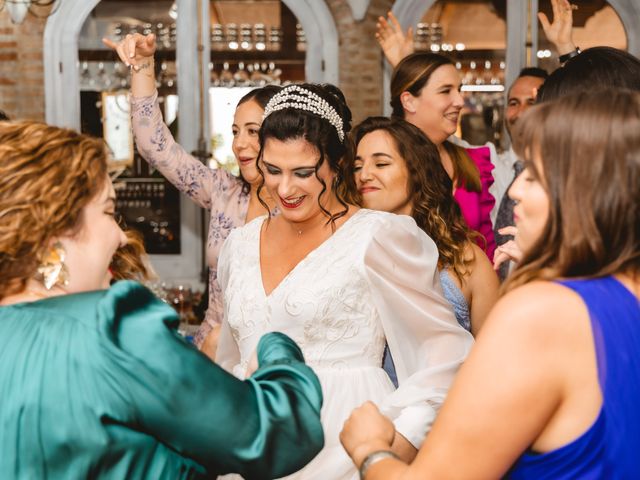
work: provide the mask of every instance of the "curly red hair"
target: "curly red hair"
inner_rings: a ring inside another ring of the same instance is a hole
[[[53,239],[61,234],[77,231],[81,226],[83,209],[93,197],[101,192],[108,177],[107,168],[107,151],[103,141],[70,130],[35,122],[0,122],[0,299],[24,290],[28,279],[34,277],[40,260]]]

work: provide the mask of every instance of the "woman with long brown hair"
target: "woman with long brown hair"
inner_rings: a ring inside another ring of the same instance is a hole
[[[415,126],[399,118],[370,117],[354,128],[352,135],[355,151],[347,160],[347,176],[356,183],[350,187],[359,193],[355,201],[367,208],[412,216],[418,225],[435,243],[439,253],[438,267],[445,296],[452,305],[458,321],[462,326],[476,335],[497,298],[499,284],[490,262],[473,240],[476,235],[469,229],[452,194],[452,182],[443,167],[436,146]]]
[[[357,409],[346,423],[340,439],[366,480],[429,478],[515,478],[519,479],[636,478],[638,469],[637,452],[640,447],[640,323],[640,94],[621,90],[604,90],[582,93],[530,108],[516,130],[516,152],[525,160],[525,170],[508,192],[515,201],[516,240],[525,256],[505,285],[506,293],[491,312],[472,352],[460,371],[429,436],[411,466],[395,459],[388,449],[394,427],[368,403]]]

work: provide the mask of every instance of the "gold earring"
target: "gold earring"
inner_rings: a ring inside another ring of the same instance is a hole
[[[51,248],[43,259],[37,271],[42,277],[43,284],[48,291],[55,285],[60,285],[64,286],[68,285],[69,277],[68,270],[64,262],[66,258],[66,252],[60,242],[56,242]]]

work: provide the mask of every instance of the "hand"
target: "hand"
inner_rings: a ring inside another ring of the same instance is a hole
[[[546,16],[543,12],[538,13],[538,17],[547,38],[551,42],[555,45],[559,55],[565,54],[575,50],[575,46],[572,39],[572,33],[573,23],[572,12],[575,7],[567,0],[551,0],[553,15],[553,21],[551,24]]]
[[[123,62],[127,66],[133,67],[134,70],[139,71],[142,65],[148,64],[148,59],[153,59],[156,49],[156,40],[154,34],[149,34],[145,36],[138,33],[133,34],[127,34],[124,39],[116,44],[108,38],[102,38],[103,43],[110,48],[116,51]]]
[[[511,240],[497,247],[494,256],[493,267],[496,271],[502,263],[506,261],[513,261],[517,263],[521,261],[523,254],[522,250],[518,246],[515,241]],[[508,226],[498,230],[499,233],[503,235],[511,235],[515,236],[517,233],[517,228],[514,226]]]
[[[248,362],[248,363],[244,378],[248,378],[255,373],[255,371],[259,368],[259,364],[257,356],[257,349],[255,349]]]
[[[413,29],[409,27],[405,35],[400,24],[392,12],[388,12],[388,20],[383,17],[379,17],[376,26],[377,31],[375,35],[376,39],[380,45],[388,62],[394,67],[405,57],[414,52],[413,35]]]
[[[372,402],[368,401],[353,411],[345,423],[340,434],[340,440],[343,446],[358,468],[367,455],[378,450],[391,450],[391,445],[394,441],[395,431],[394,425],[389,419],[382,415],[376,406]]]

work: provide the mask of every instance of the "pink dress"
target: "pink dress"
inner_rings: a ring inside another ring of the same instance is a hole
[[[490,216],[491,211],[495,203],[495,199],[488,189],[493,185],[494,179],[491,173],[494,167],[490,159],[490,149],[487,147],[474,147],[465,149],[470,158],[474,161],[479,171],[482,189],[480,193],[476,192],[468,191],[462,187],[458,187],[453,195],[460,207],[464,218],[470,228],[482,235],[484,239],[479,239],[478,244],[485,252],[491,261],[496,247],[493,228]]]
[[[249,193],[245,191],[241,180],[222,169],[211,169],[189,154],[175,141],[164,122],[158,105],[157,92],[153,95],[139,98],[131,97],[131,108],[133,131],[138,151],[149,164],[158,170],[179,190],[200,206],[211,211],[207,245],[207,263],[209,267],[209,304],[205,319],[195,337],[194,342],[199,347],[212,328],[222,321],[223,308],[221,291],[217,276],[218,257],[223,244],[232,229],[245,224],[249,200]]]

